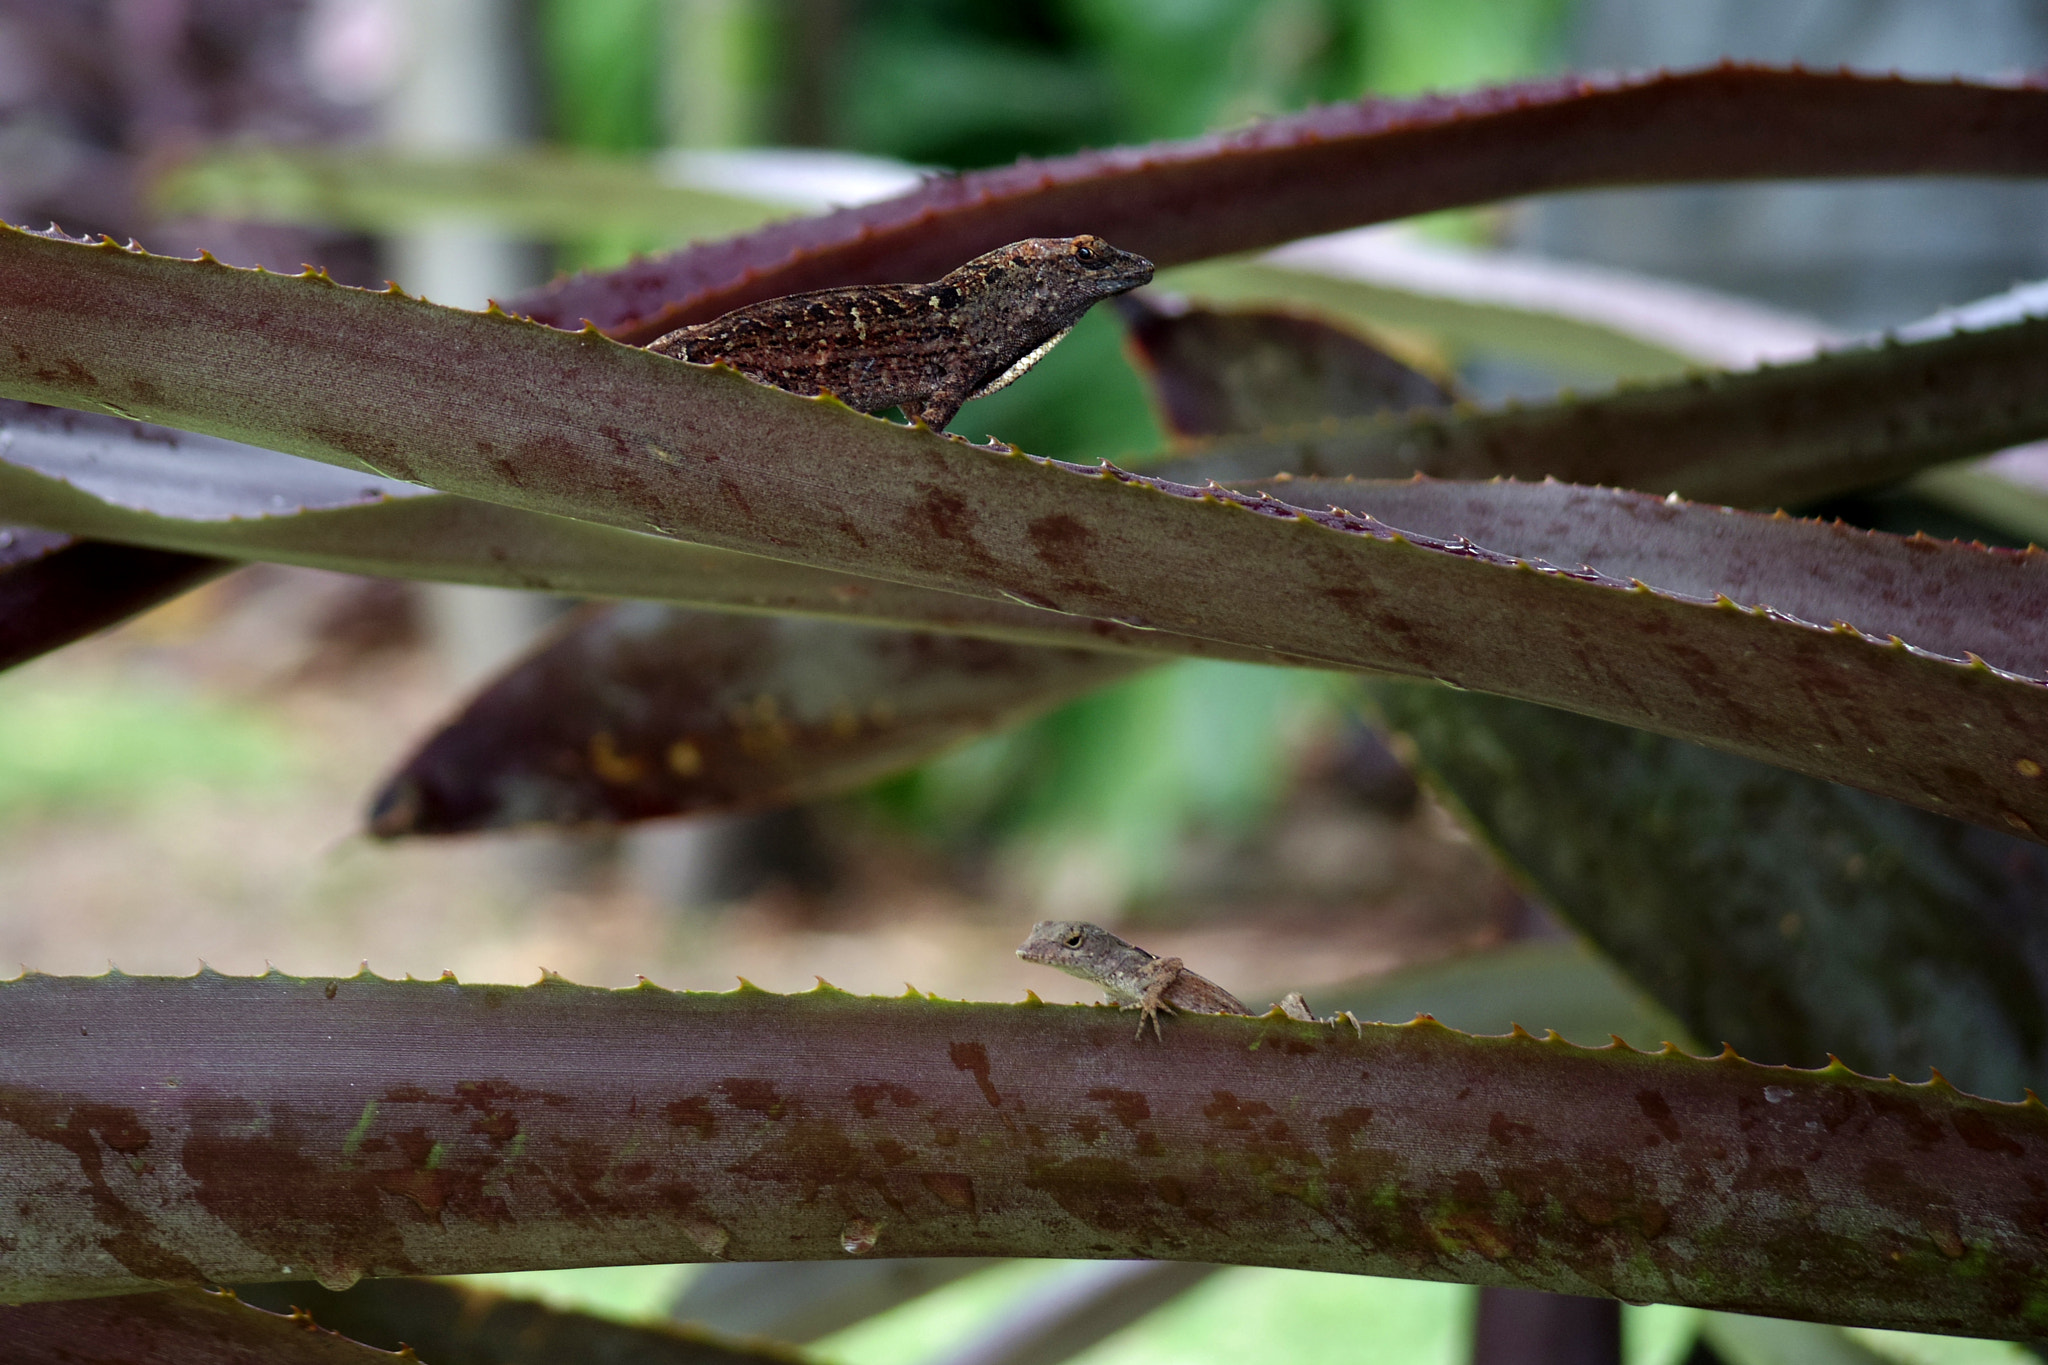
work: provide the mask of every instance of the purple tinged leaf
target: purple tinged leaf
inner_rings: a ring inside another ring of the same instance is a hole
[[[48,532],[0,526],[0,670],[7,669],[110,627],[239,566],[230,560],[76,539]]]
[[[521,825],[604,825],[687,814],[761,809],[842,793],[1148,666],[1128,656],[856,627],[794,618],[767,619],[678,611],[649,602],[591,610],[501,675],[400,767],[374,801],[368,827],[378,837],[454,833]]]
[[[877,1254],[1150,1257],[1519,1285],[1887,1327],[2011,1338],[2037,1336],[2048,1257],[2035,1185],[2048,1165],[2048,1108],[1975,1099],[1938,1080],[1924,1086],[1681,1055],[1458,1034],[1433,1023],[1352,1027],[1208,1015],[1169,1022],[1165,1045],[1133,1043],[1126,1015],[1108,1008],[863,999],[824,989],[801,996],[591,990],[551,978],[532,988],[271,975],[260,978],[24,978],[0,985],[0,1147],[17,1188],[0,1206],[6,1298],[20,1300],[146,1289],[163,1280],[244,1282],[688,1260],[841,1259],[855,1241]]]
[[[1737,752],[2038,838],[2048,829],[2048,687],[1980,663],[1959,664],[1845,628],[1804,624],[1752,604],[1670,594],[1576,568],[1537,569],[1497,552],[1255,496],[1055,463],[906,428],[582,334],[323,284],[0,232],[0,328],[16,340],[0,361],[0,393],[73,406],[132,404],[137,416],[430,484],[451,492],[929,588],[1013,601],[1352,668],[1428,677],[1557,706]],[[1980,642],[1944,641],[1999,653],[2002,627]],[[1943,570],[1990,575],[1947,554]]]
[[[791,613],[872,625],[922,628],[989,639],[1170,657],[1191,656],[1286,664],[1294,661],[1265,652],[852,575],[448,495],[232,442],[107,418],[18,403],[21,409],[105,424],[82,434],[39,429],[30,440],[9,441],[10,427],[0,426],[0,509],[51,531],[17,531],[41,544],[78,536],[237,560],[261,560],[385,577],[463,582],[582,596],[647,599],[752,612]],[[276,509],[333,495],[337,505],[301,512]],[[363,500],[354,495],[367,487],[405,492]],[[118,436],[137,449],[100,457]],[[10,462],[33,455],[35,470]],[[86,451],[65,448],[75,435]],[[181,507],[189,517],[157,511]]]
[[[1280,473],[1324,477],[1393,478],[1415,472],[1455,479],[1554,477],[1572,483],[1617,485],[1740,505],[1793,504],[1896,481],[1920,469],[2048,436],[2048,321],[2040,319],[1912,343],[1844,349],[1807,362],[1731,374],[1702,374],[1663,386],[1622,388],[1611,395],[1484,411],[1419,412],[1317,428],[1315,408],[1296,408],[1296,431],[1266,433],[1253,440],[1223,436],[1164,471],[1180,479],[1253,480]]]
[[[1263,247],[1343,228],[1557,190],[1729,180],[1922,174],[2038,175],[2048,170],[2048,92],[2033,86],[1920,81],[1726,64],[1687,73],[1619,78],[1564,77],[1459,94],[1341,104],[1185,142],[1104,150],[939,178],[899,198],[788,223],[599,274],[572,277],[520,298],[513,309],[565,329],[588,322],[635,343],[765,298],[838,285],[930,280],[977,254],[1021,238],[1093,232],[1165,266]]]
[[[1637,492],[1552,483],[1299,480],[1271,480],[1252,486],[1304,508],[1338,506],[1401,532],[1454,547],[1462,540],[1484,551],[1570,573],[1586,571],[1618,584],[1644,583],[1664,594],[1710,604],[1722,598],[1818,628],[1847,624],[1875,640],[1902,638],[1915,649],[1967,663],[1974,654],[1994,666],[2034,680],[2048,680],[2048,552],[2011,550],[1870,531],[1847,525],[1701,505]]]
[[[411,1365],[416,1357],[365,1345],[322,1328],[303,1315],[267,1311],[239,1302],[233,1294],[196,1288],[182,1288],[168,1292],[138,1293],[0,1308],[9,1365],[71,1365],[84,1361],[147,1361],[170,1365]]]
[[[588,1313],[557,1309],[535,1300],[497,1294],[454,1283],[420,1279],[366,1280],[340,1292],[302,1281],[240,1286],[236,1292],[245,1300],[280,1312],[297,1305],[319,1323],[365,1344],[391,1349],[409,1345],[427,1365],[802,1365],[786,1347],[728,1340],[691,1326],[651,1323],[626,1323]]]
[[[1144,370],[1165,426],[1178,438],[1200,437],[1217,433],[1251,433],[1323,419],[1337,420],[1449,405],[1453,396],[1437,382],[1350,333],[1311,318],[1270,312],[1226,312],[1195,308],[1167,309],[1138,293],[1114,301],[1126,324],[1131,350]],[[1286,462],[1264,472],[1310,473]]]

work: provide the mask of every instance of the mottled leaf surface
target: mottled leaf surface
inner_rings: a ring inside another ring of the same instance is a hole
[[[1429,1022],[1377,1028],[1205,1015],[1169,1021],[1164,1045],[1133,1041],[1129,1014],[1109,1008],[860,999],[824,989],[801,996],[591,990],[552,980],[527,988],[272,975],[257,979],[23,978],[0,986],[0,1161],[6,1298],[56,1298],[171,1281],[264,1281],[688,1260],[994,1254],[1261,1264],[1544,1288],[1885,1326],[2009,1337],[2039,1335],[2048,1297],[2048,1251],[2038,1185],[2048,1171],[2048,1108],[1973,1099],[1951,1088],[1609,1048],[1459,1034]]]
[[[882,631],[798,618],[752,619],[634,603],[587,612],[494,681],[404,763],[373,801],[369,830],[380,837],[452,833],[527,824],[614,824],[676,815],[763,809],[843,793],[1148,666],[1128,656],[1081,650],[1056,650],[916,632]]]
[[[1765,609],[1652,589],[1592,571],[1538,567],[1498,551],[1271,499],[1059,464],[896,425],[604,340],[332,285],[10,233],[0,234],[0,324],[15,341],[0,362],[0,393],[36,401],[100,408],[424,483],[460,494],[903,583],[1012,601],[1349,667],[1432,677],[1684,737],[2026,834],[2048,829],[2048,689],[2018,676]],[[1994,571],[1946,554],[1943,572],[2034,574],[2033,559],[2015,556]],[[1722,513],[1676,508],[1689,525]]]
[[[1297,479],[1255,485],[1300,507],[1338,507],[1410,534],[1453,543],[1461,539],[1505,557],[1564,570],[1589,570],[1607,580],[1648,584],[1658,591],[1710,603],[1719,597],[1818,627],[1848,625],[1869,638],[1900,638],[1920,650],[1963,662],[1974,653],[1994,666],[2038,680],[2048,678],[2048,554],[1864,530],[1859,527],[1689,503],[1645,493],[1550,482],[1352,481]]]
[[[1631,487],[1738,505],[1790,505],[1896,481],[1923,468],[2048,436],[2048,320],[2029,321],[1931,340],[1842,350],[1802,363],[1727,374],[1698,374],[1676,383],[1619,390],[1612,395],[1482,411],[1416,412],[1345,423],[1349,408],[1324,408],[1340,425],[1315,427],[1319,409],[1296,408],[1296,429],[1250,443],[1226,438],[1170,467],[1176,479],[1246,480],[1281,472],[1314,476],[1398,477],[1414,472],[1454,479],[1554,477],[1567,482]]]
[[[1288,664],[1283,656],[992,600],[852,575],[469,499],[238,443],[89,413],[12,403],[13,415],[0,429],[0,512],[46,530],[17,532],[44,546],[71,535],[236,560],[269,561],[384,577],[461,582],[580,596],[642,598],[740,611],[800,614],[867,624],[913,627],[1062,647]]]
[[[930,280],[977,254],[1020,238],[1093,232],[1165,266],[1273,245],[1316,233],[1544,192],[1618,185],[1827,176],[2040,174],[2048,169],[2048,92],[2031,86],[1935,82],[1728,65],[1675,75],[1600,79],[1568,77],[1450,95],[1336,105],[1193,141],[1111,149],[940,178],[896,199],[793,222],[601,274],[572,277],[520,298],[515,310],[560,327],[587,321],[637,343],[767,297],[837,285]]]

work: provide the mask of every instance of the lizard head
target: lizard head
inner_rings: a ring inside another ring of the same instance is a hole
[[[1095,302],[1147,284],[1153,277],[1154,265],[1142,256],[1116,248],[1097,236],[1087,234],[1065,238],[1033,238],[1013,243],[969,262],[951,277],[975,277],[1008,308],[1063,315],[1068,323]]]
[[[1034,259],[1050,278],[1057,279],[1073,297],[1085,297],[1093,301],[1119,294],[1151,282],[1155,270],[1151,260],[1118,248],[1091,233],[1068,238],[1041,238],[1019,243],[1027,259]]]
[[[1036,924],[1016,954],[1025,960],[1087,976],[1091,975],[1087,968],[1101,965],[1118,950],[1128,953],[1132,951],[1130,945],[1101,927],[1089,923],[1069,921],[1043,921]]]

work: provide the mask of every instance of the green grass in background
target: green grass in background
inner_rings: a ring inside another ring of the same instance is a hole
[[[117,809],[169,798],[193,788],[259,790],[287,781],[298,762],[290,737],[272,722],[224,704],[198,698],[174,686],[158,682],[59,681],[35,669],[0,679],[0,821],[75,809]]]

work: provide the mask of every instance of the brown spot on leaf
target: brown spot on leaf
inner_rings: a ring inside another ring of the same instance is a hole
[[[1519,1139],[1537,1136],[1538,1130],[1527,1124],[1509,1120],[1503,1112],[1495,1111],[1490,1117],[1488,1127],[1489,1136],[1496,1142],[1505,1145],[1510,1145]]]
[[[2023,1146],[2011,1136],[1995,1128],[1983,1114],[1968,1110],[1959,1110],[1951,1116],[1951,1123],[1967,1145],[1976,1150],[2018,1157],[2026,1155]]]
[[[1637,1092],[1636,1103],[1643,1114],[1666,1140],[1677,1142],[1682,1139],[1683,1134],[1674,1117],[1668,1103],[1659,1092],[1651,1090]]]
[[[733,1078],[719,1083],[715,1088],[722,1092],[734,1107],[745,1112],[758,1114],[773,1121],[780,1121],[787,1113],[787,1105],[770,1080],[758,1078]]]
[[[886,1098],[900,1108],[912,1107],[920,1103],[921,1098],[918,1093],[904,1086],[886,1082],[866,1082],[851,1086],[849,1093],[857,1110],[863,1117],[874,1117],[879,1100]]]
[[[1106,1087],[1093,1089],[1088,1092],[1088,1099],[1107,1106],[1114,1117],[1127,1129],[1134,1129],[1141,1123],[1151,1119],[1149,1104],[1145,1096],[1141,1093]]]
[[[1251,1130],[1254,1125],[1254,1120],[1270,1116],[1274,1113],[1270,1106],[1258,1101],[1242,1102],[1230,1091],[1213,1091],[1212,1102],[1204,1107],[1203,1114],[1220,1127],[1231,1130]]]
[[[949,1049],[949,1057],[956,1069],[971,1072],[987,1102],[993,1107],[1000,1107],[1001,1097],[992,1084],[990,1077],[990,1063],[985,1046],[976,1042],[954,1042]]]
[[[975,1189],[971,1178],[965,1174],[939,1172],[923,1174],[920,1178],[926,1190],[947,1207],[953,1210],[973,1214],[976,1210]]]

